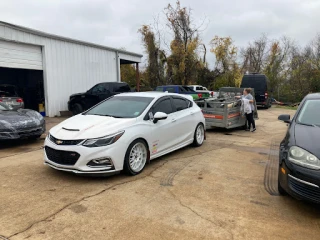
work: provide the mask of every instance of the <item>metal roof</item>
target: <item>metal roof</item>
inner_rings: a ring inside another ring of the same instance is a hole
[[[1,21],[0,22],[0,26],[7,26],[16,30],[17,30],[29,33],[40,36],[58,40],[70,42],[88,46],[91,46],[97,48],[109,50],[117,52],[135,56],[139,57],[143,57],[143,55],[127,51],[110,47],[105,46],[97,44],[87,42],[79,40],[69,38],[56,35],[29,28],[13,24]]]

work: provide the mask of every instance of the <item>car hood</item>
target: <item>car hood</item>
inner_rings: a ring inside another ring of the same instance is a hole
[[[25,128],[29,128],[38,127],[41,123],[43,119],[40,114],[34,111],[30,110],[22,109],[20,109],[16,111],[0,111],[0,130],[11,130],[13,131]]]
[[[70,95],[70,99],[74,97],[84,95],[86,93],[84,92],[82,93],[78,93]]]
[[[308,126],[297,124],[295,124],[295,129],[294,133],[296,145],[308,151],[314,155],[316,155],[320,160],[320,147],[319,143],[320,139],[320,128],[318,127]]]
[[[126,129],[136,123],[136,118],[117,118],[101,116],[91,115],[85,115],[79,114],[64,121],[56,126],[50,130],[50,134],[56,138],[63,140],[75,140],[97,138],[113,134]]]

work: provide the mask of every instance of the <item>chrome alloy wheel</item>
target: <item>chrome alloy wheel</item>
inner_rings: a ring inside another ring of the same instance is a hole
[[[204,139],[204,126],[201,124],[199,124],[196,131],[196,140],[198,145],[201,145],[203,143]]]
[[[146,163],[147,159],[147,151],[146,147],[143,143],[139,142],[132,147],[132,148],[129,155],[129,160],[130,168],[135,172],[140,172],[144,167]]]

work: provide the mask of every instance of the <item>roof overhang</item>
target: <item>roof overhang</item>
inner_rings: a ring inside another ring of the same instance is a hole
[[[123,55],[123,57],[127,58],[129,58],[125,56],[130,56],[134,59],[137,60],[137,58],[140,58],[140,60],[134,62],[141,62],[141,57],[142,59],[143,55],[120,49],[118,49],[101,45],[87,42],[69,38],[56,35],[47,33],[33,29],[13,24],[5,22],[0,21],[0,26],[3,26],[11,28],[20,31],[40,36],[57,40],[69,42],[78,44],[106,50],[117,52]]]

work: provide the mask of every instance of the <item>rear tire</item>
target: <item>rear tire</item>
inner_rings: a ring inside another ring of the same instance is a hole
[[[138,174],[142,172],[148,160],[148,151],[149,151],[146,144],[143,140],[139,139],[137,139],[129,145],[129,146],[126,153],[124,163],[124,168],[123,166],[124,171],[127,175],[131,175],[133,176]]]
[[[196,128],[194,135],[194,139],[193,144],[195,147],[198,147],[202,145],[204,141],[205,137],[205,132],[204,125],[201,123],[199,123]]]
[[[73,105],[72,110],[73,115],[75,115],[79,114],[83,112],[83,108],[81,104],[77,103]]]

